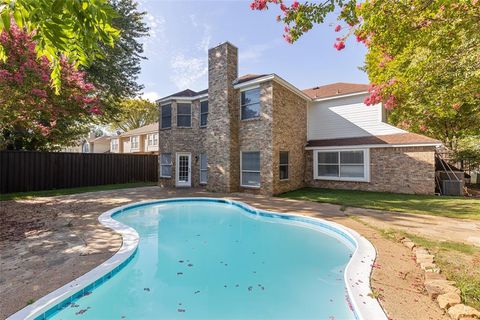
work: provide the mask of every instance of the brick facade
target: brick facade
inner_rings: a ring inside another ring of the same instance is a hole
[[[177,128],[177,102],[183,102],[181,97],[167,99],[172,107],[172,127],[168,129],[159,129],[159,154],[172,153],[172,176],[168,178],[159,178],[159,186],[175,186],[176,176],[176,152],[186,152],[191,154],[191,186],[200,187],[200,153],[206,153],[208,158],[208,181],[205,189],[215,192],[246,192],[270,195],[282,193],[307,186],[318,187],[407,193],[430,194],[434,193],[434,147],[384,148],[370,148],[370,182],[351,182],[315,180],[313,176],[313,152],[305,150],[307,142],[307,123],[308,101],[301,94],[281,82],[270,80],[256,84],[248,83],[246,89],[260,86],[260,116],[256,119],[240,120],[240,89],[234,89],[234,82],[238,77],[238,49],[227,42],[209,50],[208,57],[208,96],[209,110],[206,128],[200,128],[200,99],[195,100],[198,96],[182,97],[192,104],[192,128]],[[240,159],[242,151],[260,151],[260,188],[241,187]],[[280,180],[279,156],[281,151],[289,151],[288,179]],[[189,90],[184,90],[182,94],[199,94]]]
[[[313,187],[356,190],[401,193],[426,194],[433,194],[435,189],[434,175],[435,171],[434,147],[391,147],[387,148],[370,148],[370,182],[354,182],[340,181],[318,180],[313,179],[313,151],[307,151],[306,158],[306,167],[305,180],[307,185]]]

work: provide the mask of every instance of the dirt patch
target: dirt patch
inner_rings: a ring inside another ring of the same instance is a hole
[[[155,187],[117,190],[83,194],[26,200],[0,202],[0,318],[5,317],[17,311],[26,305],[85,273],[106,260],[116,252],[122,243],[118,235],[100,225],[97,219],[101,213],[118,206],[137,201],[179,196],[202,196],[221,197],[221,194],[212,194],[196,190],[168,190]],[[439,307],[429,299],[420,283],[422,272],[416,265],[411,252],[400,244],[385,238],[376,230],[350,218],[336,205],[315,203],[303,201],[238,194],[231,194],[226,197],[242,201],[259,208],[281,212],[292,212],[329,219],[356,230],[370,240],[376,248],[378,256],[372,276],[373,295],[377,297],[391,319],[449,319]]]

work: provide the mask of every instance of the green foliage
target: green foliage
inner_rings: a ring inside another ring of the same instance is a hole
[[[36,51],[38,55],[47,57],[51,64],[52,68],[51,76],[53,84],[58,94],[61,84],[61,60],[62,56],[66,57],[77,66],[86,66],[95,59],[102,56],[102,51],[99,42],[113,47],[115,40],[119,33],[112,25],[112,18],[116,15],[113,9],[106,0],[13,0],[0,0],[0,31],[9,30],[12,18],[19,27],[24,29],[29,33],[34,33],[33,39],[36,43]],[[8,58],[3,47],[0,45],[0,59],[4,61]]]
[[[138,76],[141,70],[140,63],[143,58],[143,46],[137,39],[147,36],[149,29],[143,20],[146,13],[137,11],[137,3],[132,0],[112,0],[110,2],[117,16],[112,20],[112,25],[121,32],[113,47],[99,42],[103,53],[103,59],[97,59],[85,69],[88,81],[94,83],[101,93],[101,101],[108,114],[117,113],[116,107],[121,100],[137,96],[144,87],[137,83]]]
[[[158,121],[159,114],[156,105],[153,103],[143,99],[126,99],[119,104],[119,112],[116,118],[112,121],[110,125],[113,130],[118,129],[125,131],[127,131],[144,126]]]

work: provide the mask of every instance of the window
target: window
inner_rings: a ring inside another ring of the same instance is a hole
[[[280,180],[288,180],[289,178],[289,152],[287,151],[280,151],[279,156],[279,176]]]
[[[207,183],[208,175],[208,171],[207,160],[208,162],[207,154],[205,153],[201,153],[200,156],[200,184],[205,184]]]
[[[241,120],[256,118],[260,116],[260,87],[244,91],[241,92]]]
[[[172,169],[172,157],[171,153],[164,153],[160,155],[160,177],[169,178],[171,177]]]
[[[360,150],[317,151],[316,162],[316,179],[338,180],[355,181],[368,181],[368,149],[358,149]]]
[[[178,103],[177,106],[177,127],[191,127],[191,104],[183,103]]]
[[[150,146],[154,146],[158,145],[158,134],[156,133],[154,134],[149,134],[148,137],[148,145]]]
[[[171,108],[171,104],[169,104],[161,106],[161,127],[162,129],[171,128],[172,112]]]
[[[260,152],[241,152],[241,186],[248,187],[260,187]]]
[[[200,127],[204,127],[207,125],[208,111],[208,100],[206,100],[200,102]]]
[[[117,151],[118,149],[119,143],[118,139],[112,139],[111,142],[111,147],[112,151]]]
[[[133,136],[130,138],[131,144],[131,149],[139,149],[139,136]]]

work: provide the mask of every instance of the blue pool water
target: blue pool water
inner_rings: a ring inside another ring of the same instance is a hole
[[[131,208],[113,217],[117,220],[136,229],[140,237],[139,247],[133,259],[116,275],[88,294],[54,315],[55,319],[343,319],[355,319],[346,301],[346,292],[343,272],[353,252],[353,247],[344,240],[313,228],[276,218],[262,217],[246,212],[243,208],[226,203],[201,201],[162,203]]]

